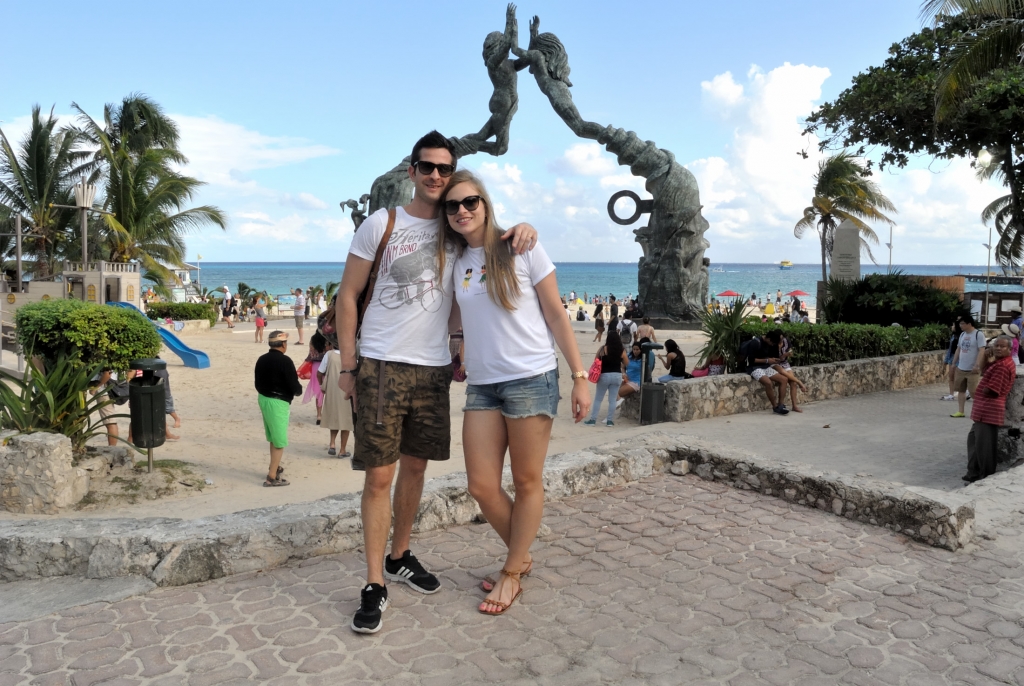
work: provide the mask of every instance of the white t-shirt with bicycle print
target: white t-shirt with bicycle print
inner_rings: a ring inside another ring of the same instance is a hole
[[[429,366],[443,366],[452,362],[448,344],[448,323],[452,302],[452,277],[455,254],[453,246],[448,249],[443,277],[437,274],[436,249],[440,224],[439,219],[420,219],[411,216],[400,206],[396,211],[395,225],[382,258],[377,281],[363,320],[360,337],[360,355],[373,359]],[[387,225],[387,209],[381,209],[368,217],[360,226],[351,243],[349,253],[372,262]]]

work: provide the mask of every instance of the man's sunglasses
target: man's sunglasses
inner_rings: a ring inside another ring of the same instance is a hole
[[[446,214],[451,216],[458,213],[460,205],[464,207],[467,211],[471,212],[476,210],[482,198],[478,195],[471,195],[459,200],[446,200],[444,204]]]
[[[446,178],[451,176],[454,172],[456,168],[454,164],[437,164],[426,161],[417,161],[412,166],[416,168],[421,175],[428,176],[436,169],[441,177]]]

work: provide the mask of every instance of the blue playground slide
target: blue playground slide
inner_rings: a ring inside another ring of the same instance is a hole
[[[186,367],[202,369],[211,367],[209,358],[206,353],[192,348],[184,344],[176,335],[158,326],[154,322],[154,326],[163,340],[164,344],[182,360]],[[134,310],[145,316],[139,309],[130,303],[122,302],[110,302],[108,305]]]

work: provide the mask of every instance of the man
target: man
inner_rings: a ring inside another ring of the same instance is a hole
[[[1011,356],[1012,340],[1009,336],[1001,335],[992,342],[991,357],[986,351],[979,355],[983,374],[975,390],[971,417],[974,422],[967,439],[968,461],[967,473],[961,478],[970,484],[995,473],[997,461],[997,430],[1004,422],[1006,401],[1016,379],[1016,366]]]
[[[777,357],[781,339],[778,331],[772,331],[761,337],[755,337],[742,344],[740,350],[740,357],[745,360],[746,370],[754,380],[761,384],[772,407],[775,414],[786,415],[790,412],[783,403],[785,398],[788,381],[784,375],[778,373],[771,366],[782,362],[781,358]],[[778,386],[778,402],[776,398],[776,390],[774,386]]]
[[[650,318],[646,316],[642,320],[642,324],[637,329],[636,334],[637,340],[646,338],[653,342],[657,343],[654,327],[650,323]]]
[[[782,296],[781,289],[777,289],[776,300],[776,306],[781,305],[782,301]]]
[[[304,328],[306,312],[306,299],[301,288],[296,288],[294,292],[295,296],[295,301],[292,307],[296,326],[298,333],[298,343],[300,346],[304,344]]]
[[[353,239],[338,294],[338,339],[342,365],[338,385],[356,404],[354,468],[361,461],[366,471],[361,507],[368,578],[350,628],[359,633],[376,633],[382,626],[382,613],[389,603],[384,578],[405,583],[422,594],[438,591],[441,583],[418,562],[409,549],[412,525],[419,505],[428,460],[448,460],[450,449],[449,387],[453,376],[447,333],[461,321],[453,300],[451,271],[454,260],[453,248],[445,261],[445,273],[439,274],[436,256],[441,225],[438,219],[438,203],[457,164],[451,142],[434,130],[415,143],[407,173],[416,191],[409,205],[394,209],[392,231],[382,257],[373,293],[369,297],[360,333],[360,361],[356,357],[357,298],[368,283],[374,260],[390,222],[389,211],[381,210],[366,218]],[[517,253],[533,246],[537,232],[522,224],[506,233]],[[386,555],[387,536],[392,524],[392,486],[396,474],[393,530],[390,555]]]
[[[617,319],[618,315],[619,308],[618,304],[614,295],[610,295],[609,297],[611,316],[612,319]]]
[[[963,419],[967,392],[973,397],[980,378],[980,357],[979,353],[985,346],[985,338],[983,333],[976,328],[976,323],[971,315],[967,315],[960,320],[959,325],[962,333],[959,338],[957,351],[954,355],[953,364],[955,368],[953,387],[957,394],[958,411],[949,416]]]
[[[288,427],[290,416],[290,404],[294,398],[302,393],[302,387],[299,381],[294,363],[287,355],[287,344],[288,334],[281,331],[273,331],[268,338],[269,350],[257,360],[255,367],[255,387],[258,393],[258,400],[263,420],[266,438],[270,446],[270,465],[264,487],[289,486],[289,481],[280,478],[283,469],[280,465],[284,449],[288,443]]]
[[[619,323],[617,328],[623,343],[624,347],[628,350],[636,339],[638,328],[636,323],[629,318],[629,313],[627,312]]]

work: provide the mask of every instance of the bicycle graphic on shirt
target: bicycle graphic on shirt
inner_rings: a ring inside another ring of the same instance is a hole
[[[443,303],[444,296],[442,290],[434,285],[434,280],[424,280],[403,284],[398,284],[386,286],[381,289],[378,299],[380,304],[387,309],[393,309],[419,302],[425,311],[432,313],[439,311]]]

